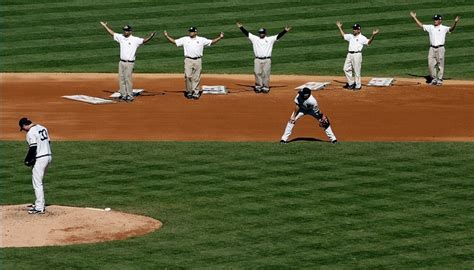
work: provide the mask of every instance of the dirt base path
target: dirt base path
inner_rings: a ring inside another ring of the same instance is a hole
[[[28,214],[26,205],[12,205],[8,206],[0,206],[0,212],[2,219],[2,234],[0,240],[0,247],[26,247],[49,246],[65,245],[85,243],[90,243],[125,239],[130,237],[143,235],[154,231],[160,228],[162,224],[157,220],[147,217],[129,214],[113,211],[105,211],[101,209],[83,208],[59,206],[48,206],[45,214],[39,215],[32,215]]]
[[[99,97],[106,97],[117,88],[117,74],[1,74],[0,93],[0,140],[24,140],[24,134],[18,132],[18,119],[25,116],[48,127],[53,140],[110,140],[231,141],[278,141],[294,106],[293,101],[296,92],[294,88],[308,81],[330,81],[331,85],[324,90],[314,93],[320,105],[321,110],[329,116],[334,130],[340,141],[474,141],[474,81],[446,81],[443,87],[427,86],[422,79],[397,79],[395,86],[389,88],[363,87],[362,91],[355,92],[342,89],[344,77],[291,76],[272,76],[271,83],[272,89],[270,95],[256,94],[252,91],[253,75],[203,75],[202,85],[226,85],[230,90],[230,94],[225,96],[214,96],[206,95],[197,101],[184,99],[182,90],[184,83],[182,74],[134,74],[134,88],[143,88],[154,96],[140,96],[132,103],[121,103],[106,105],[93,105],[62,99],[63,95],[82,94]],[[308,137],[326,140],[325,135],[311,117],[305,117],[296,124],[292,138]],[[366,77],[362,83],[368,83]]]

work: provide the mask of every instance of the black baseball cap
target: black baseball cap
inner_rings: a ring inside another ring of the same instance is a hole
[[[311,94],[311,89],[307,87],[303,88],[300,92],[300,93],[303,97],[305,99],[309,98],[309,97]]]
[[[197,27],[191,26],[188,30],[188,32],[197,32],[198,31]]]
[[[121,29],[124,31],[132,31],[132,26],[128,25],[126,25]]]
[[[438,14],[436,14],[433,16],[433,20],[442,20],[442,15]]]
[[[258,31],[258,33],[266,33],[267,30],[264,28],[260,28]]]
[[[25,117],[21,118],[19,121],[20,131],[24,130],[23,127],[25,125],[29,125],[33,122],[32,121]]]
[[[355,23],[352,27],[353,30],[360,30],[361,29],[361,25],[357,23]]]

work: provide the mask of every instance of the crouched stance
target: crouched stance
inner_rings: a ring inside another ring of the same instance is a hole
[[[295,124],[298,119],[305,115],[311,115],[319,122],[319,126],[323,128],[330,141],[333,143],[337,143],[337,139],[333,132],[328,118],[319,109],[317,101],[311,94],[311,90],[308,88],[304,88],[299,92],[294,101],[296,105],[295,109],[290,118],[287,124],[283,135],[281,139],[280,143],[286,144],[290,135]]]

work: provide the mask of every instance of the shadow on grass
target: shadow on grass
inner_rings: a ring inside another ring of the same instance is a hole
[[[301,141],[312,142],[329,143],[328,141],[321,140],[321,139],[309,137],[299,137],[292,139],[287,142],[290,143]]]

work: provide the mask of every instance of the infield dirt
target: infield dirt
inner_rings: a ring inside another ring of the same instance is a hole
[[[62,99],[63,95],[82,94],[99,97],[107,97],[117,89],[117,74],[99,74],[3,73],[1,79],[0,140],[24,140],[24,134],[18,132],[18,119],[25,116],[48,127],[53,140],[196,141],[278,141],[294,106],[293,100],[296,94],[294,88],[309,81],[327,81],[332,82],[325,90],[314,92],[322,111],[327,114],[340,141],[474,141],[474,82],[446,80],[444,86],[440,87],[426,85],[423,79],[398,79],[393,87],[381,88],[364,86],[362,90],[357,92],[342,89],[344,77],[291,76],[281,75],[271,76],[272,91],[268,94],[257,94],[252,91],[253,75],[203,75],[202,85],[226,85],[230,90],[229,95],[203,95],[200,100],[188,100],[183,97],[184,80],[182,74],[134,74],[134,88],[144,88],[149,96],[140,96],[134,102],[103,105],[93,105]],[[292,138],[303,137],[326,140],[324,133],[311,117],[303,117],[295,127]],[[362,83],[367,83],[368,78],[364,78]]]

